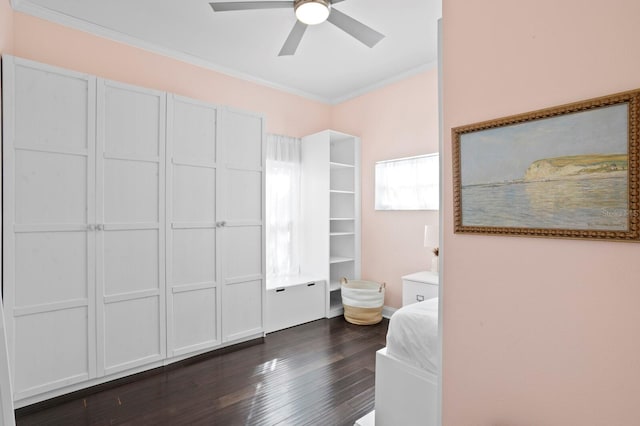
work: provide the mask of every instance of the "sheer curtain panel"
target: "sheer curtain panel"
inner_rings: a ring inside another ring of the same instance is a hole
[[[266,230],[267,248],[266,256],[267,262],[267,277],[276,277],[299,274],[299,269],[300,199],[301,169],[301,140],[286,136],[267,134],[266,166],[266,216],[267,226]]]

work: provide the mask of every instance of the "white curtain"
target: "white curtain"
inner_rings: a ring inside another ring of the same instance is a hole
[[[267,277],[275,277],[299,274],[299,247],[300,221],[301,147],[301,139],[285,136],[268,134],[266,148],[266,230],[267,248],[266,252],[267,266]]]
[[[437,153],[428,155],[377,162],[375,166],[375,210],[439,210],[439,157]]]

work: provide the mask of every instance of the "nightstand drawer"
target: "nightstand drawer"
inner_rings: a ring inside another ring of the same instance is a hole
[[[402,302],[403,306],[436,297],[438,297],[438,275],[430,272],[423,272],[402,277],[403,287],[403,291]]]

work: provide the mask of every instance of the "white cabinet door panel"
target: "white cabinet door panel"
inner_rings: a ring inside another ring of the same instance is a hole
[[[104,232],[104,294],[108,296],[151,290],[159,290],[160,276],[160,269],[158,252],[159,242],[158,230],[154,229],[144,230],[110,231]]]
[[[146,90],[141,88],[112,83],[107,83],[104,104],[104,115],[110,119],[104,123],[104,130],[106,143],[104,152],[108,155],[119,155],[133,157],[156,157],[160,155],[161,147],[159,143],[163,130],[160,126],[160,113],[164,111],[164,101],[159,92]]]
[[[20,95],[15,100],[15,121],[16,127],[15,146],[69,151],[86,151],[88,144],[89,123],[87,115],[90,105],[94,100],[92,92],[94,78],[61,70],[55,71],[40,64],[31,64],[16,58],[17,70],[15,77],[15,93]]]
[[[211,347],[220,343],[217,310],[211,308],[218,306],[218,287],[181,290],[176,288],[172,297],[174,320],[173,324],[174,332],[173,353],[177,355]]]
[[[244,170],[228,169],[226,176],[227,197],[225,201],[227,216],[235,221],[260,223],[262,215],[262,205],[263,201],[262,190],[262,171],[248,171]]]
[[[226,226],[224,230],[224,248],[223,259],[226,282],[235,282],[246,277],[253,279],[261,276],[263,264],[262,257],[262,242],[261,238],[262,230],[262,226]]]
[[[173,229],[172,256],[172,273],[171,282],[175,285],[180,285],[207,282],[212,283],[216,281],[216,230],[209,228],[197,228],[193,229]]]
[[[218,346],[221,342],[221,301],[219,285],[218,256],[219,234],[217,222],[218,194],[218,166],[216,162],[218,155],[218,110],[217,106],[169,94],[167,113],[167,239],[167,349],[170,356],[177,356]]]
[[[95,77],[8,56],[3,56],[3,73],[3,299],[7,321],[7,338],[16,400],[96,377],[95,346],[95,289],[94,265],[95,253],[95,234],[88,229],[95,220],[95,197],[92,189],[95,184]]]
[[[15,300],[16,306],[28,306],[58,303],[73,300],[87,299],[89,295],[87,283],[89,261],[87,257],[89,251],[87,245],[87,236],[84,230],[74,232],[60,232],[16,233],[15,240],[15,279],[20,285],[15,287]]]
[[[221,128],[221,140],[224,141],[224,161],[226,164],[245,168],[262,168],[264,163],[263,148],[262,142],[264,130],[262,117],[255,114],[229,109],[224,112],[224,117]]]
[[[159,202],[160,193],[159,188],[159,165],[155,163],[129,160],[119,160],[105,159],[104,164],[104,223],[157,223],[160,215]]]
[[[15,320],[15,375],[14,388],[16,392],[16,397],[27,396],[90,379],[90,365],[93,361],[90,356],[87,348],[91,343],[90,332],[87,319],[88,311],[87,306],[81,306],[74,308],[64,309],[19,316]]]
[[[15,156],[15,201],[16,223],[21,224],[60,224],[64,223],[69,224],[87,223],[87,209],[89,193],[87,189],[88,163],[88,157],[46,152],[39,152],[16,149]]]
[[[165,180],[164,171],[166,99],[164,93],[99,79],[97,86],[97,223],[103,227],[97,233],[96,279],[98,295],[98,374],[111,374],[165,358],[165,267],[164,256]]]
[[[173,144],[173,155],[176,160],[199,160],[214,163],[216,159],[217,107],[192,100],[175,96],[173,112],[173,140],[177,142]]]
[[[173,221],[177,223],[212,223],[215,219],[215,180],[216,170],[208,168],[184,165],[173,165]]]
[[[234,283],[225,285],[224,292],[223,315],[223,332],[226,340],[231,341],[239,339],[262,331],[263,317],[263,291],[264,287],[263,280],[255,280]]]
[[[105,334],[104,355],[104,361],[105,375],[144,364],[161,358],[163,351],[163,340],[160,332],[163,319],[160,315],[161,310],[158,296],[121,301],[107,304],[104,309]]]

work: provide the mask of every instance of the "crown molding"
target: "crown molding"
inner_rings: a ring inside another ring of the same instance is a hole
[[[98,24],[43,7],[26,0],[11,0],[12,7],[16,11],[94,35],[131,46],[173,59],[246,81],[254,83],[311,100],[327,104],[332,104],[332,100],[314,94],[299,90],[228,68],[196,56],[158,45],[127,34],[104,27]]]
[[[336,105],[431,69],[437,67],[437,61],[433,61],[408,70],[390,78],[385,79],[342,96],[328,98],[270,81],[217,64],[203,58],[161,46],[157,44],[143,40],[137,37],[104,27],[95,23],[43,7],[28,0],[11,0],[12,8],[16,11],[74,29],[163,56],[229,76],[314,101],[330,105]]]
[[[361,88],[346,95],[331,99],[331,105],[336,105],[377,90],[392,84],[406,79],[418,74],[437,68],[438,60],[434,60],[425,64],[412,68],[394,76],[377,82],[371,85]]]

